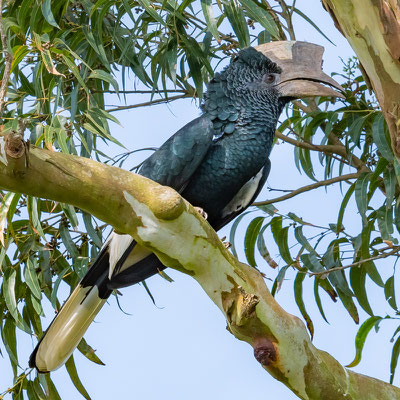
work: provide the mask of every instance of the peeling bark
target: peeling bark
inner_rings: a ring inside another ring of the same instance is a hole
[[[239,339],[247,342],[253,347],[256,360],[274,377],[286,385],[301,399],[345,400],[354,399],[400,399],[400,389],[381,381],[355,373],[341,366],[332,356],[314,347],[303,323],[296,317],[285,312],[271,295],[260,273],[253,268],[241,263],[229,253],[214,231],[195,209],[170,188],[161,186],[141,176],[88,159],[27,146],[20,138],[14,138],[13,146],[4,146],[8,139],[0,136],[0,188],[68,203],[81,208],[115,227],[119,232],[131,234],[139,243],[154,251],[164,264],[193,276],[226,317],[229,331]],[[10,160],[15,155],[14,148],[22,149],[17,159],[19,167],[17,175]]]
[[[320,0],[333,19],[335,25],[346,38],[356,53],[379,102],[388,125],[391,137],[392,147],[398,159],[400,159],[400,36],[400,3],[396,0]]]

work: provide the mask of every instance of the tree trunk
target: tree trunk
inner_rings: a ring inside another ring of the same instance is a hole
[[[141,176],[85,158],[30,147],[17,136],[0,137],[0,188],[71,204],[85,210],[115,227],[118,232],[131,234],[139,243],[154,251],[164,264],[188,274],[198,281],[208,295],[226,316],[228,330],[239,339],[247,342],[253,347],[255,357],[271,375],[286,385],[301,399],[345,400],[354,399],[400,399],[400,389],[381,381],[355,373],[343,367],[329,354],[314,347],[301,320],[285,312],[273,298],[265,284],[263,277],[253,268],[241,263],[229,253],[213,230],[197,211],[173,190],[159,185]]]
[[[394,0],[322,0],[323,5],[330,14],[340,32],[346,37],[359,59],[366,76],[366,80],[374,91],[381,107],[389,128],[391,139],[392,147],[398,159],[400,159],[400,30],[400,3]]]

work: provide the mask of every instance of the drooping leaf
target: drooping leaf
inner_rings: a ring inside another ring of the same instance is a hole
[[[295,299],[297,305],[302,315],[306,322],[307,327],[310,333],[312,340],[314,333],[314,328],[313,323],[309,315],[306,310],[303,298],[303,282],[306,276],[306,270],[302,271],[299,271],[296,276],[294,283],[294,287]]]
[[[382,317],[376,316],[372,316],[366,320],[360,327],[357,333],[355,341],[356,354],[354,359],[351,363],[346,366],[348,367],[355,367],[361,361],[362,351],[367,337],[372,328],[375,326],[376,322],[382,319]]]
[[[61,29],[55,20],[55,19],[51,9],[51,0],[44,0],[41,7],[42,11],[44,17],[48,23],[56,28]]]
[[[83,385],[78,375],[73,357],[72,354],[65,364],[65,366],[72,381],[74,385],[81,395],[87,400],[91,400],[90,396],[89,395]]]
[[[99,358],[95,353],[95,350],[88,344],[84,338],[82,338],[77,348],[84,356],[93,362],[100,365],[105,365]]]
[[[246,256],[247,261],[252,267],[256,267],[255,254],[255,247],[256,241],[260,231],[262,225],[264,221],[264,217],[255,217],[250,223],[246,231],[244,243],[244,248]]]

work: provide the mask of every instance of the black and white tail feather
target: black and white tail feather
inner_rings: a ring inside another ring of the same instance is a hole
[[[89,326],[109,297],[114,289],[124,287],[143,280],[164,268],[154,255],[137,244],[130,235],[120,235],[113,232],[104,245],[98,257],[88,272],[77,286],[56,316],[30,356],[29,365],[43,373],[52,371],[63,365],[78,345]]]

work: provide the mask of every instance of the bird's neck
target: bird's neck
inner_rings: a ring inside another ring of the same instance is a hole
[[[213,122],[216,138],[221,137],[221,140],[229,140],[229,136],[240,134],[242,140],[247,140],[256,141],[258,146],[268,149],[268,154],[271,147],[277,122],[283,106],[275,99],[268,98],[268,94],[261,91],[245,91],[230,87],[226,81],[219,79],[209,84],[207,93],[202,107],[205,114],[207,114]]]

